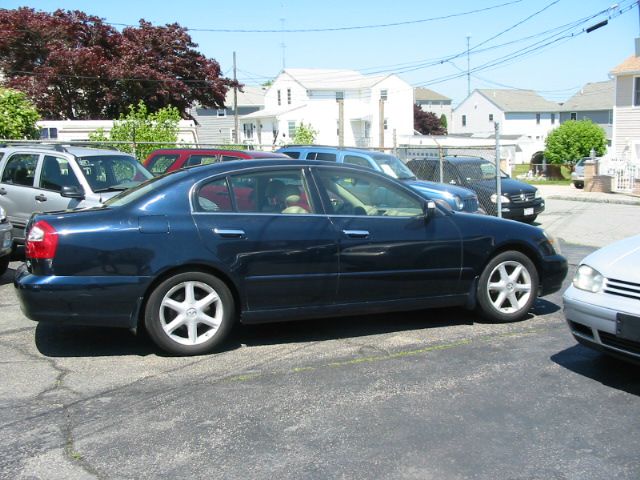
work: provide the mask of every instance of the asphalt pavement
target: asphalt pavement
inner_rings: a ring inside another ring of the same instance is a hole
[[[121,330],[46,326],[29,322],[19,311],[9,272],[0,280],[0,439],[0,478],[84,479],[207,478],[251,479],[380,478],[439,479],[640,479],[640,369],[577,345],[566,328],[561,311],[561,292],[538,300],[529,319],[512,324],[490,325],[464,309],[442,309],[237,328],[224,352],[190,359],[164,356],[146,339]],[[638,228],[633,205],[613,204],[601,211],[601,204],[549,198],[539,224],[563,240],[563,249],[571,264],[570,278],[579,260],[596,248]],[[607,226],[617,218],[628,220],[616,228]]]

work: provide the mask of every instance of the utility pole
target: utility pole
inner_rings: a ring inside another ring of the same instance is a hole
[[[470,36],[468,35],[466,36],[467,44],[467,95],[469,96],[471,92],[470,91]]]
[[[495,150],[496,159],[495,161],[496,165],[495,169],[496,171],[496,197],[497,215],[500,219],[502,216],[501,185],[500,152],[500,127],[499,122],[494,122],[495,134],[495,139],[496,143]]]
[[[286,45],[284,41],[284,36],[285,18],[280,19],[281,23],[282,37],[282,41],[280,45],[282,50],[282,70],[286,69],[285,68],[285,55]]]
[[[237,99],[237,89],[236,66],[236,53],[234,50],[233,55],[233,78],[234,82],[233,93],[234,122],[234,143],[239,145],[239,121]]]
[[[338,106],[338,145],[343,148],[344,144],[344,100],[345,99],[341,98],[337,100]]]
[[[379,146],[380,148],[384,148],[384,100],[382,96],[381,96],[379,100]]]

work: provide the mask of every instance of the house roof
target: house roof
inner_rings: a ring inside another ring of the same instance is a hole
[[[305,104],[292,107],[283,107],[268,109],[259,110],[242,116],[239,118],[244,119],[249,119],[268,118],[277,117],[284,114],[307,106]]]
[[[622,63],[615,67],[611,72],[612,75],[630,74],[635,73],[640,73],[640,57],[633,55],[628,58]]]
[[[563,111],[583,111],[606,110],[612,110],[614,103],[614,80],[600,82],[588,83],[583,86],[580,90],[564,103],[561,107]]]
[[[426,101],[434,101],[432,100],[441,101],[446,100],[450,101],[451,99],[432,90],[425,88],[418,87],[414,89],[414,97],[417,102],[421,100]]]
[[[560,110],[560,106],[556,103],[547,100],[532,90],[506,89],[480,89],[475,90],[493,103],[505,112],[554,112]]]
[[[285,69],[282,73],[286,73],[308,90],[344,90],[370,88],[389,76],[366,76],[354,70],[338,69]]]
[[[237,95],[237,100],[238,106],[256,106],[260,107],[264,105],[265,88],[260,87],[244,85],[243,91],[238,90]],[[233,89],[229,88],[225,97],[225,106],[233,108]]]

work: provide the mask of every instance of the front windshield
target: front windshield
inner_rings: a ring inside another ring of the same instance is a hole
[[[136,159],[130,156],[113,154],[115,155],[101,155],[82,157],[78,158],[78,163],[83,173],[93,192],[101,192],[125,190],[139,184],[144,181],[154,177]]]
[[[458,165],[462,177],[469,181],[490,180],[496,178],[496,166],[491,162],[484,160],[478,162],[462,163]],[[501,171],[501,178],[508,178],[507,174]]]
[[[403,162],[393,155],[381,154],[372,154],[372,158],[385,174],[401,180],[414,179],[416,178],[413,173]]]

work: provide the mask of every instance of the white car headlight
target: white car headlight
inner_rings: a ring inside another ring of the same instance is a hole
[[[457,195],[453,195],[453,196],[457,210],[463,210],[464,208],[464,203],[462,199]]]
[[[537,198],[535,199],[541,198],[541,193],[539,189],[537,189],[535,190],[535,194],[534,198]]]
[[[504,203],[510,203],[510,198],[504,195],[501,195],[501,202]],[[490,198],[490,199],[493,203],[497,203],[497,194],[492,194]]]
[[[579,266],[573,279],[573,287],[590,292],[596,293],[602,290],[604,283],[604,277],[596,270],[585,264]]]

